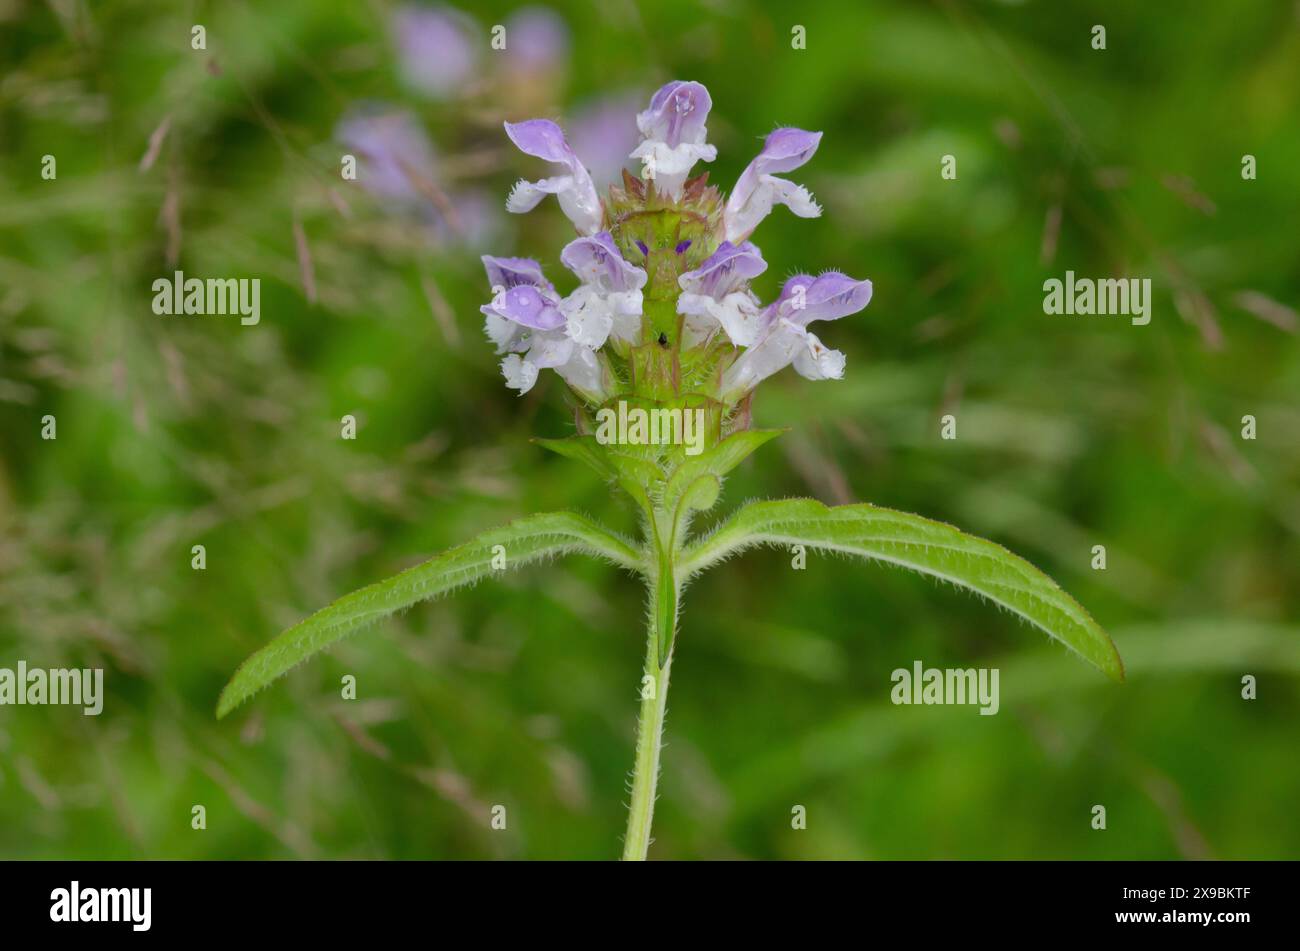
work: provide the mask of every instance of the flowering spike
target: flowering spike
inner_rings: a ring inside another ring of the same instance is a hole
[[[695,161],[715,159],[716,151],[706,140],[711,99],[702,84],[676,81],[660,88],[636,120],[644,141],[632,155],[644,160],[644,181],[625,171],[602,205],[583,166],[558,125],[545,119],[505,124],[507,135],[526,154],[563,166],[567,174],[517,185],[507,205],[513,211],[526,211],[553,192],[582,235],[563,248],[560,261],[578,278],[578,286],[562,297],[533,259],[483,257],[494,299],[484,307],[486,333],[497,346],[508,385],[524,393],[535,383],[540,369],[554,368],[581,399],[579,431],[591,432],[591,416],[611,400],[706,406],[721,419],[719,435],[748,429],[753,388],[787,365],[809,380],[839,379],[844,374],[845,355],[824,345],[807,327],[813,322],[834,320],[862,309],[870,300],[871,284],[835,271],[789,278],[776,300],[764,308],[749,283],[768,268],[760,249],[746,238],[778,202],[807,217],[821,212],[803,187],[776,176],[805,164],[819,147],[821,133],[781,127],[767,136],[762,149],[740,177],[729,201],[708,183],[707,171],[687,180]]]

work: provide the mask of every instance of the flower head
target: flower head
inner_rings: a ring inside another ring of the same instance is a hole
[[[768,268],[751,234],[777,203],[803,217],[815,217],[821,210],[805,187],[778,176],[804,165],[817,150],[822,134],[788,127],[772,131],[726,201],[705,175],[689,178],[696,161],[713,161],[717,150],[706,142],[711,99],[702,84],[676,81],[661,87],[635,119],[643,141],[630,155],[643,161],[642,178],[628,174],[601,199],[588,172],[556,123],[544,119],[505,124],[507,135],[526,154],[563,167],[556,177],[517,183],[506,204],[511,212],[531,211],[546,194],[554,194],[580,235],[561,251],[560,261],[580,283],[562,297],[533,259],[483,257],[494,299],[484,308],[486,332],[504,358],[501,365],[509,386],[526,393],[542,368],[553,367],[592,410],[612,398],[628,396],[659,402],[697,399],[715,407],[733,429],[747,425],[741,406],[758,383],[787,366],[809,380],[839,379],[844,374],[845,355],[824,345],[808,328],[812,322],[834,320],[861,310],[870,302],[872,284],[835,271],[789,278],[776,299],[765,306],[749,285]]]

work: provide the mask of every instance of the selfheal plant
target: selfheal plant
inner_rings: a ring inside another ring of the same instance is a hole
[[[219,717],[323,647],[398,610],[490,576],[504,547],[511,567],[571,551],[596,556],[644,576],[649,594],[646,658],[624,859],[645,859],[649,844],[666,700],[683,588],[691,579],[730,556],[757,545],[801,546],[854,555],[930,575],[980,594],[1032,623],[1116,680],[1123,679],[1123,665],[1109,637],[1081,606],[1038,569],[998,545],[919,516],[866,504],[829,507],[810,499],[751,502],[707,532],[692,532],[692,519],[717,505],[725,475],[779,431],[751,428],[754,388],[789,365],[809,381],[840,379],[845,372],[845,355],[824,345],[808,325],[852,315],[869,305],[872,283],[835,271],[789,278],[776,299],[764,305],[748,284],[768,267],[750,235],[778,204],[805,218],[821,212],[806,188],[778,175],[798,169],[816,153],[821,134],[785,127],[771,133],[726,200],[703,176],[689,177],[694,164],[717,157],[706,139],[711,97],[698,82],[672,82],[660,89],[635,120],[643,140],[630,155],[644,164],[641,180],[628,175],[602,199],[559,126],[545,119],[505,124],[506,135],[526,154],[559,167],[554,177],[519,182],[508,197],[507,210],[526,213],[552,194],[579,234],[559,255],[580,284],[563,297],[532,258],[483,257],[492,299],[481,309],[507,385],[524,394],[547,368],[556,371],[575,396],[576,436],[537,440],[542,446],[591,466],[630,497],[642,515],[642,539],[630,540],[578,514],[562,511],[525,517],[343,598],[284,632],[240,667],[217,702]],[[659,413],[694,412],[706,421],[703,451],[689,454],[681,443],[599,439],[595,419],[616,404]]]

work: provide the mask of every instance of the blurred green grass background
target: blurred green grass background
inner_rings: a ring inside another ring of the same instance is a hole
[[[1294,858],[1300,855],[1300,615],[1300,353],[1295,305],[1300,279],[1300,9],[1292,2],[1113,4],[1022,2],[689,3],[557,2],[568,49],[542,69],[488,48],[489,30],[525,5],[473,3],[480,60],[461,89],[432,99],[401,81],[388,2],[157,3],[0,0],[0,666],[104,666],[107,701],[98,719],[66,707],[0,707],[0,858],[609,858],[620,851],[643,645],[643,593],[631,577],[580,558],[527,569],[411,612],[344,643],[217,724],[214,699],[238,662],[280,630],[336,597],[522,513],[571,507],[631,530],[634,517],[594,475],[527,442],[572,431],[555,377],[520,399],[503,387],[476,308],[488,299],[479,253],[530,255],[563,281],[557,254],[572,230],[552,201],[525,217],[501,211],[511,182],[550,173],[509,149],[499,122],[544,115],[568,124],[607,97],[641,102],[669,78],[699,79],[713,94],[711,180],[727,189],[777,123],[825,131],[816,159],[791,176],[816,192],[825,215],[805,222],[778,208],[754,235],[771,267],[755,286],[769,300],[789,273],[835,268],[875,282],[871,307],[820,334],[849,357],[845,381],[812,385],[788,372],[765,385],[755,403],[755,425],[793,428],[732,476],[717,516],[749,497],[805,495],[913,510],[1002,542],[1050,572],[1113,633],[1131,677],[1117,688],[1005,613],[936,584],[879,567],[813,555],[802,572],[780,551],[753,551],[697,581],[685,596],[652,856],[667,858]],[[474,235],[340,179],[337,124],[365,101],[408,110],[433,143],[438,196],[491,199]],[[931,666],[1000,666],[1003,709],[891,707],[889,673],[917,659]],[[1065,273],[1153,278],[1153,322],[1043,315],[1042,281]],[[190,276],[261,277],[261,322],[153,315],[151,283],[175,266]],[[958,440],[939,439],[939,416],[958,416]],[[360,421],[355,442],[338,438],[344,413]],[[507,806],[508,829],[489,829],[491,805]],[[1107,571],[1090,570],[1093,544],[1108,547]],[[1240,699],[1242,675],[1258,677],[1258,700]],[[957,180],[940,179],[942,155],[957,156]],[[344,674],[357,677],[358,700],[339,698]],[[1107,806],[1108,829],[1090,828],[1092,805]],[[1241,179],[1242,155],[1257,156],[1258,179]],[[205,25],[207,50],[191,50],[191,25]],[[43,415],[57,416],[57,440],[40,439]],[[207,570],[190,569],[193,544],[206,546]],[[807,830],[790,829],[793,805],[807,807]],[[1257,417],[1258,439],[1239,437],[1244,414]],[[207,830],[191,829],[193,805],[206,806]],[[1107,49],[1091,48],[1093,24],[1107,27]],[[807,49],[791,49],[792,25],[806,27]]]

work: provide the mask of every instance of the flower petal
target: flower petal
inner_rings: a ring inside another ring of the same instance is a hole
[[[755,345],[746,350],[723,374],[721,385],[724,401],[733,402],[768,377],[789,365],[804,343],[803,339],[804,329],[787,321],[777,321]]]
[[[554,286],[544,277],[540,264],[533,259],[513,257],[500,257],[489,255],[482,255],[481,260],[485,266],[490,288],[510,288],[522,284],[551,288]]]
[[[563,333],[546,332],[531,335],[528,359],[541,368],[553,368],[567,363],[573,355],[575,349],[582,349]]]
[[[797,275],[787,280],[778,299],[764,311],[760,322],[767,324],[755,344],[748,349],[725,371],[722,381],[723,399],[734,401],[769,376],[793,362],[798,373],[811,380],[838,379],[843,376],[845,361],[843,353],[825,347],[817,337],[806,329],[812,321],[837,319],[857,312],[867,306],[873,293],[870,280],[856,280],[840,272],[831,271],[819,276]]]
[[[718,154],[715,146],[707,144],[683,143],[673,148],[658,140],[645,140],[628,157],[640,160],[643,166],[642,177],[654,183],[660,193],[676,198],[680,197],[686,179],[697,160],[713,161]]]
[[[566,319],[566,334],[577,344],[595,350],[603,346],[608,338],[613,327],[614,319],[613,309],[594,286],[583,284],[561,302],[560,309]]]
[[[711,98],[706,88],[700,83],[687,81],[673,81],[660,88],[652,97],[649,107],[637,115],[637,127],[645,138],[663,142],[671,149],[682,143],[702,144],[707,136],[706,121],[711,108]]]
[[[532,285],[521,284],[501,291],[493,299],[491,303],[480,308],[484,314],[494,314],[525,327],[537,330],[554,330],[563,326],[566,320],[557,307],[559,300],[553,291]]]
[[[609,396],[604,366],[593,351],[583,347],[575,345],[567,361],[555,367],[556,371],[573,390],[592,402],[601,402]]]
[[[685,291],[696,294],[703,294],[719,299],[736,290],[746,282],[763,273],[768,267],[760,251],[753,243],[746,242],[738,246],[724,240],[714,253],[697,268],[681,275],[678,280],[679,286]]]
[[[507,210],[513,213],[523,213],[533,210],[547,194],[561,194],[574,186],[572,176],[565,175],[539,180],[533,183],[520,178],[513,187],[506,201]]]
[[[770,213],[774,204],[785,204],[800,217],[815,217],[820,214],[820,208],[806,189],[771,173],[791,171],[805,164],[817,150],[822,134],[793,128],[780,128],[769,134],[760,153],[747,167],[738,180],[728,200],[724,214],[727,240],[738,241],[751,234],[757,224]]]
[[[732,343],[737,346],[752,346],[757,340],[763,325],[763,311],[749,290],[742,290],[726,294],[720,301],[711,296],[683,292],[677,299],[677,312],[688,317],[707,318],[706,320],[693,320],[686,322],[690,333],[687,345],[692,346],[709,336],[720,325]]]
[[[521,396],[531,390],[539,376],[539,368],[533,363],[527,360],[516,353],[511,353],[502,360],[500,365],[506,384],[509,388],[518,390]]]
[[[608,231],[603,231],[589,237],[581,237],[569,243],[561,252],[561,262],[575,274],[584,284],[591,284],[604,293],[634,290],[643,288],[648,278],[645,270],[629,263],[622,256]]]
[[[815,278],[809,275],[797,275],[787,280],[777,301],[769,308],[771,320],[786,319],[805,327],[813,321],[838,319],[860,311],[868,305],[872,296],[872,283],[868,280],[856,280],[840,272],[830,271]]]
[[[569,174],[531,183],[524,181],[517,183],[507,203],[508,211],[517,212],[532,210],[546,193],[556,194],[562,209],[582,234],[592,234],[599,229],[602,216],[600,201],[590,175],[567,143],[559,126],[550,120],[537,119],[514,123],[504,122],[505,131],[513,143],[526,154],[566,166]]]
[[[815,381],[830,379],[841,379],[844,373],[845,357],[842,352],[825,347],[816,335],[800,327],[803,332],[804,347],[797,351],[793,360],[793,366],[796,372],[807,379]]]
[[[489,307],[482,308],[485,314],[484,332],[493,343],[498,354],[510,352],[521,352],[527,349],[527,328],[495,313]]]
[[[525,154],[551,162],[568,165],[575,159],[572,151],[568,146],[561,128],[553,120],[535,119],[516,123],[504,122],[503,126],[509,138]]]
[[[818,217],[821,213],[821,209],[807,189],[788,180],[769,175],[761,175],[757,184],[744,203],[734,203],[734,196],[728,203],[724,216],[724,234],[728,240],[738,241],[748,237],[777,204],[784,204],[799,217],[807,218]]]

